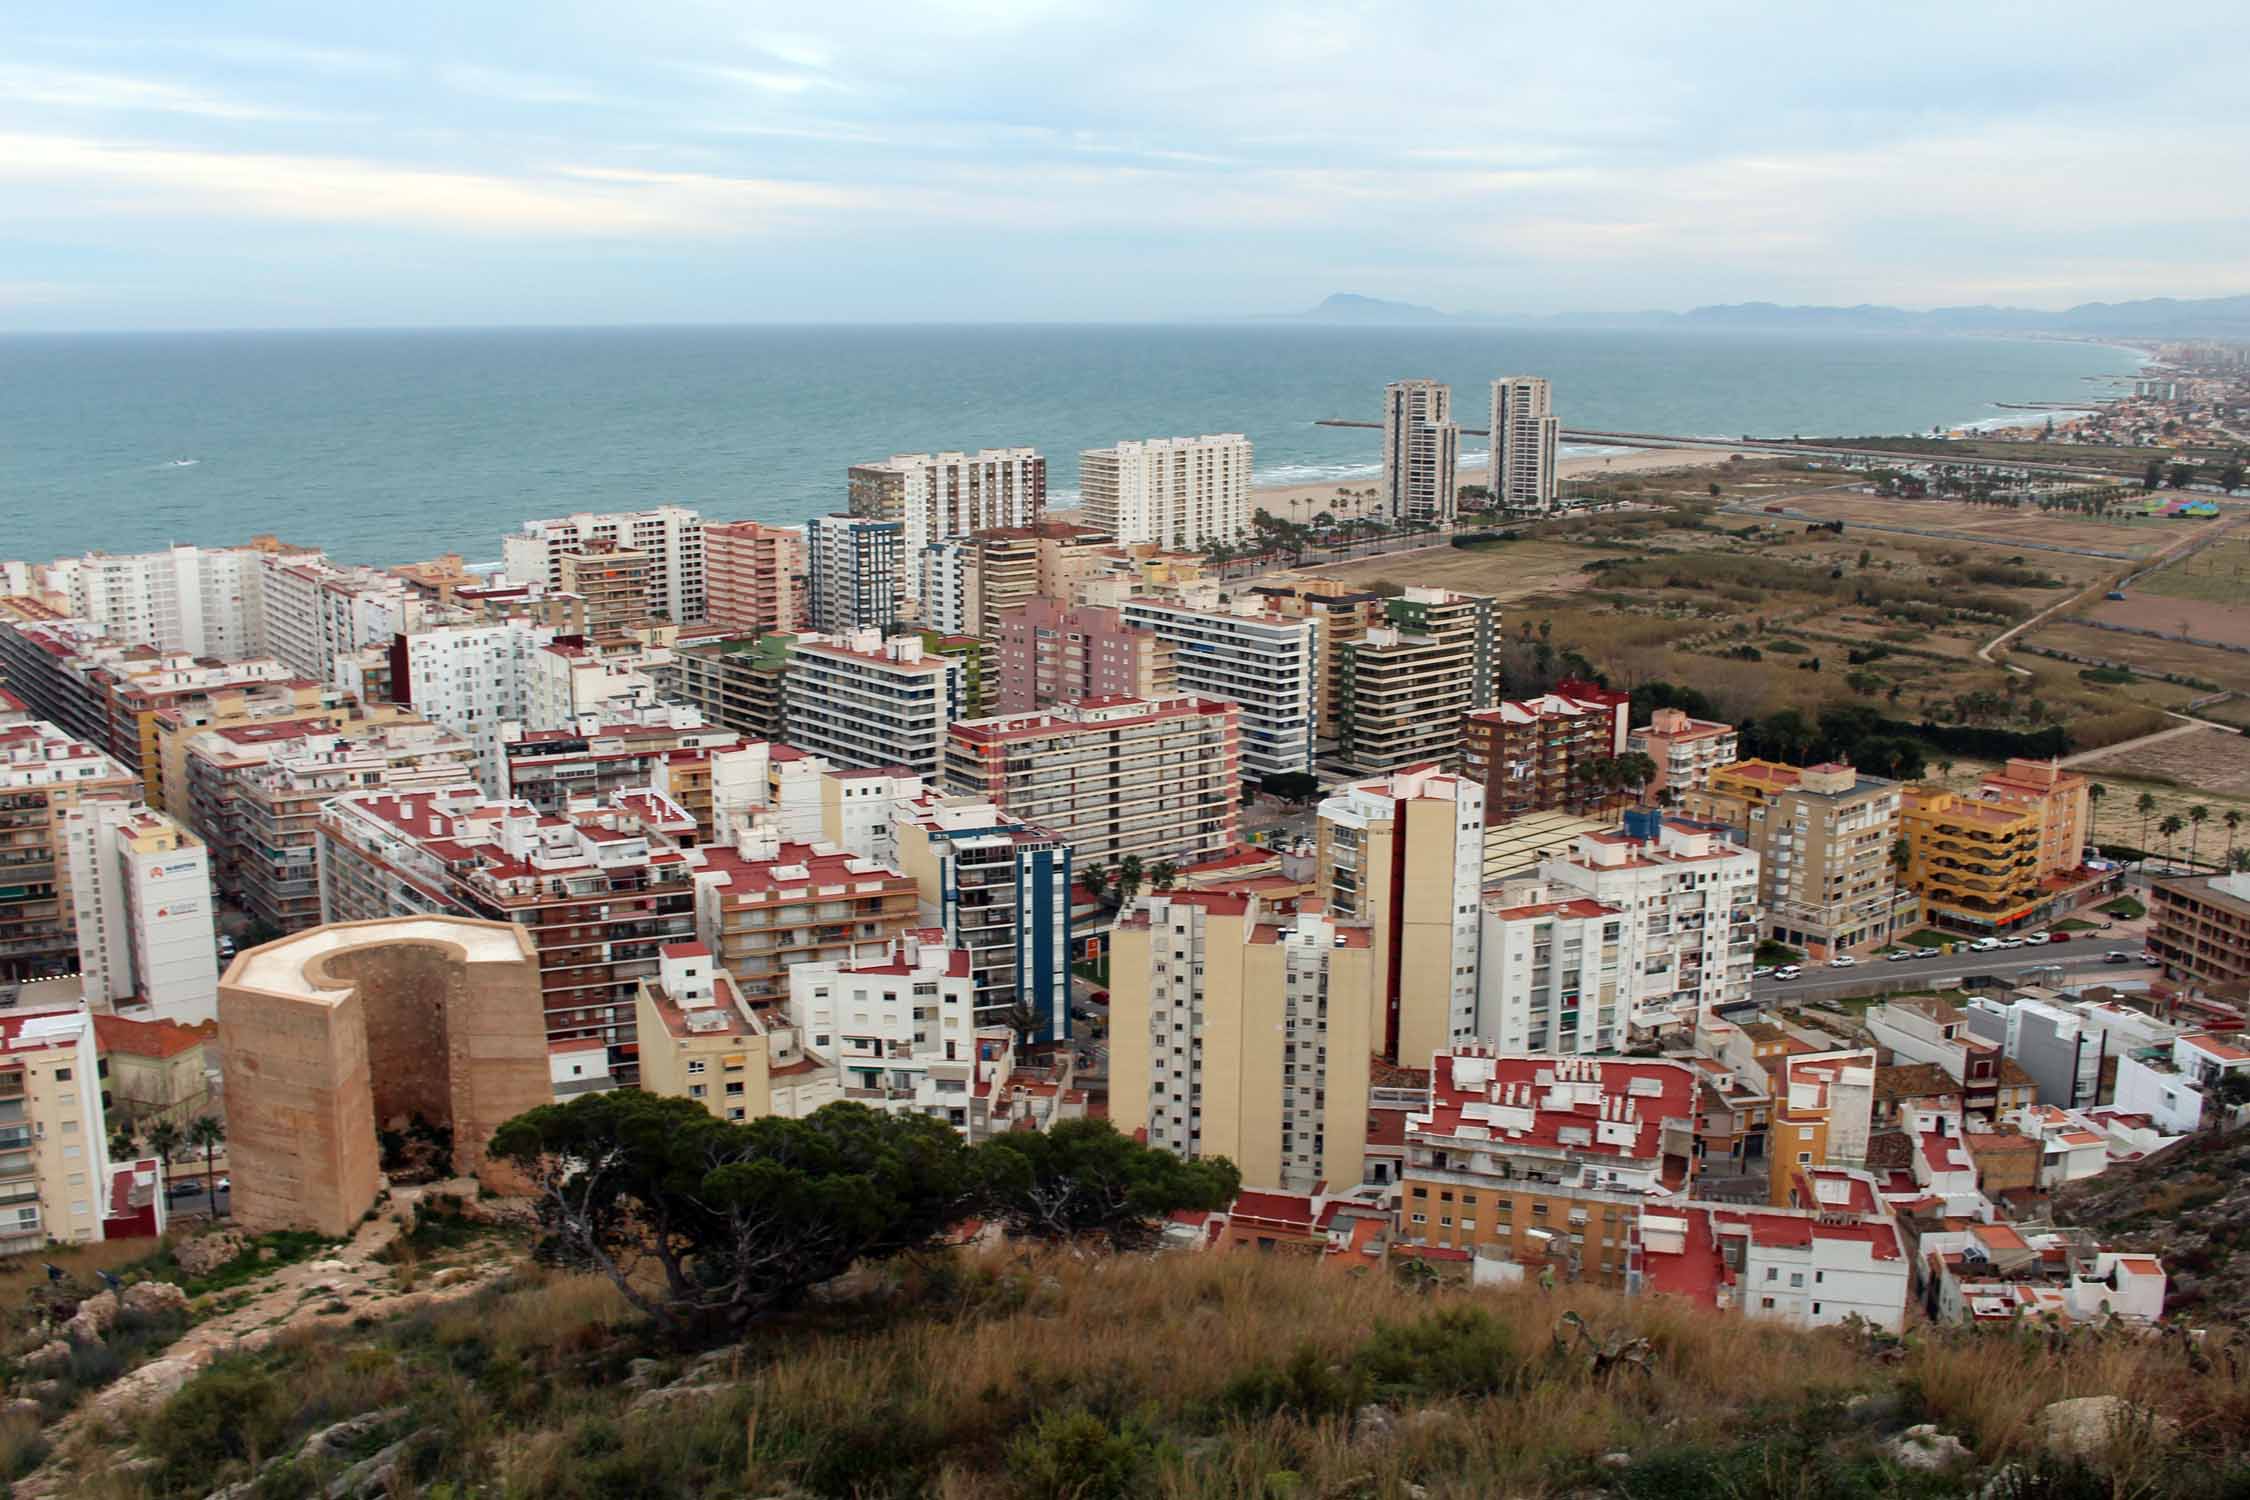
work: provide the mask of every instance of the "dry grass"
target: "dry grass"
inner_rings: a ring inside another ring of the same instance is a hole
[[[1381,1275],[1354,1275],[1322,1262],[1242,1253],[1122,1259],[945,1257],[905,1268],[892,1297],[816,1307],[766,1329],[695,1377],[720,1389],[637,1416],[620,1381],[632,1356],[655,1355],[662,1381],[687,1371],[691,1355],[650,1339],[605,1282],[532,1272],[511,1289],[355,1336],[293,1339],[217,1368],[246,1411],[266,1411],[261,1453],[290,1452],[303,1433],[352,1413],[402,1405],[413,1446],[403,1491],[577,1500],[622,1495],[768,1494],[797,1486],[822,1497],[1331,1497],[1376,1500],[1621,1491],[1676,1500],[1975,1493],[1970,1478],[1931,1489],[1879,1457],[1882,1437],[1918,1420],[1964,1436],[1987,1464],[2028,1454],[2038,1408],[2064,1396],[2117,1393],[2177,1418],[2214,1473],[2241,1453],[2250,1389],[2225,1360],[2198,1374],[2175,1344],[2135,1336],[1922,1332],[1887,1355],[1841,1329],[1808,1335],[1663,1299],[1631,1299],[1592,1289],[1414,1292]],[[244,1469],[129,1476],[106,1467],[123,1449],[104,1443],[71,1492],[121,1500],[200,1496]],[[1650,1367],[1598,1377],[1552,1339],[1566,1311],[1596,1332],[1647,1339]],[[2117,1493],[2169,1494],[2179,1455],[2121,1448]],[[1099,1449],[1055,1488],[1056,1452],[1027,1467],[1054,1421],[1088,1428]],[[1368,1360],[1408,1327],[1472,1331],[1407,1365]],[[147,1421],[141,1441],[179,1445],[197,1386]],[[1369,1399],[1403,1414],[1389,1439],[1371,1439],[1352,1416]]]

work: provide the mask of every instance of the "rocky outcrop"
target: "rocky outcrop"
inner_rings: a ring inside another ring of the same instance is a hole
[[[119,1298],[113,1293],[104,1290],[85,1299],[65,1326],[65,1335],[72,1344],[87,1345],[99,1343],[115,1324],[120,1310]]]
[[[121,1303],[124,1310],[140,1316],[160,1316],[186,1313],[189,1299],[177,1284],[159,1281],[146,1281],[128,1286],[122,1294]]]
[[[240,1232],[232,1229],[222,1229],[178,1242],[172,1248],[173,1258],[189,1276],[205,1276],[241,1256],[247,1245],[247,1240]]]
[[[1970,1462],[1974,1456],[1958,1437],[1941,1432],[1932,1423],[1910,1427],[1884,1444],[1884,1454],[1904,1468],[1925,1472],[1939,1471]]]
[[[2144,1438],[2166,1444],[2177,1438],[2180,1424],[2115,1395],[2097,1395],[2054,1402],[2042,1409],[2033,1426],[2046,1447],[2068,1457],[2090,1460],[2102,1458],[2114,1444]]]

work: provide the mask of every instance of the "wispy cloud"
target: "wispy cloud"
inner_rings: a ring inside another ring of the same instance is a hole
[[[285,121],[311,118],[299,112],[232,98],[226,95],[159,80],[62,68],[0,64],[0,98],[18,105],[31,104],[70,110],[167,113],[230,121]]]
[[[0,181],[73,183],[100,190],[114,206],[135,212],[203,216],[235,215],[314,223],[358,223],[503,235],[610,236],[692,234],[746,235],[777,229],[811,211],[843,208],[861,199],[850,190],[762,179],[565,166],[535,178],[393,167],[341,158],[180,150],[137,143],[64,137],[0,134]]]
[[[600,106],[617,102],[615,98],[584,82],[470,63],[451,62],[437,66],[435,76],[450,89],[466,94],[520,104]]]

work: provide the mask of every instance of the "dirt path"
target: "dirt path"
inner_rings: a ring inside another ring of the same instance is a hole
[[[2174,714],[2185,721],[2147,735],[2063,757],[2058,764],[2065,767],[2116,755],[2210,728],[2225,728],[2229,727]]]
[[[513,1268],[514,1257],[496,1256],[489,1263],[424,1274],[414,1290],[402,1286],[397,1268],[378,1258],[404,1231],[398,1217],[402,1205],[410,1210],[424,1193],[460,1193],[461,1183],[394,1189],[390,1200],[328,1256],[281,1267],[237,1293],[243,1301],[192,1326],[157,1358],[129,1372],[60,1418],[45,1433],[57,1456],[35,1474],[17,1482],[14,1500],[35,1500],[72,1494],[68,1439],[91,1421],[120,1417],[166,1400],[216,1357],[229,1352],[255,1350],[292,1331],[371,1318],[384,1319],[469,1296],[498,1280]]]
[[[1975,654],[1980,660],[1997,665],[2020,677],[2029,678],[2033,673],[2010,662],[1996,660],[1992,653],[2010,641],[2066,610],[2073,611],[2089,601],[2101,599],[2124,578],[2152,571],[2185,552],[2211,543],[2242,525],[2244,517],[2236,518],[2216,523],[2212,529],[2189,533],[2129,569],[2094,583],[1999,634],[1978,648]]]

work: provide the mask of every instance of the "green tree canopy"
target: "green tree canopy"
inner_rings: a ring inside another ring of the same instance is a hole
[[[1142,1248],[1153,1242],[1162,1216],[1177,1210],[1214,1210],[1231,1202],[1240,1191],[1240,1172],[1224,1157],[1190,1161],[1139,1144],[1102,1119],[1064,1120],[1045,1132],[1013,1132],[996,1137],[977,1149],[978,1175],[985,1204],[1012,1235],[1056,1241],[1098,1239],[1120,1249]]]
[[[802,1120],[767,1117],[745,1123],[721,1122],[695,1101],[625,1089],[538,1108],[505,1123],[493,1138],[492,1152],[528,1174],[550,1254],[607,1275],[638,1308],[678,1332],[697,1326],[733,1327],[795,1300],[864,1259],[877,1259],[930,1245],[973,1204],[974,1175],[966,1145],[951,1128],[927,1116],[883,1114],[849,1102],[833,1104]]]

